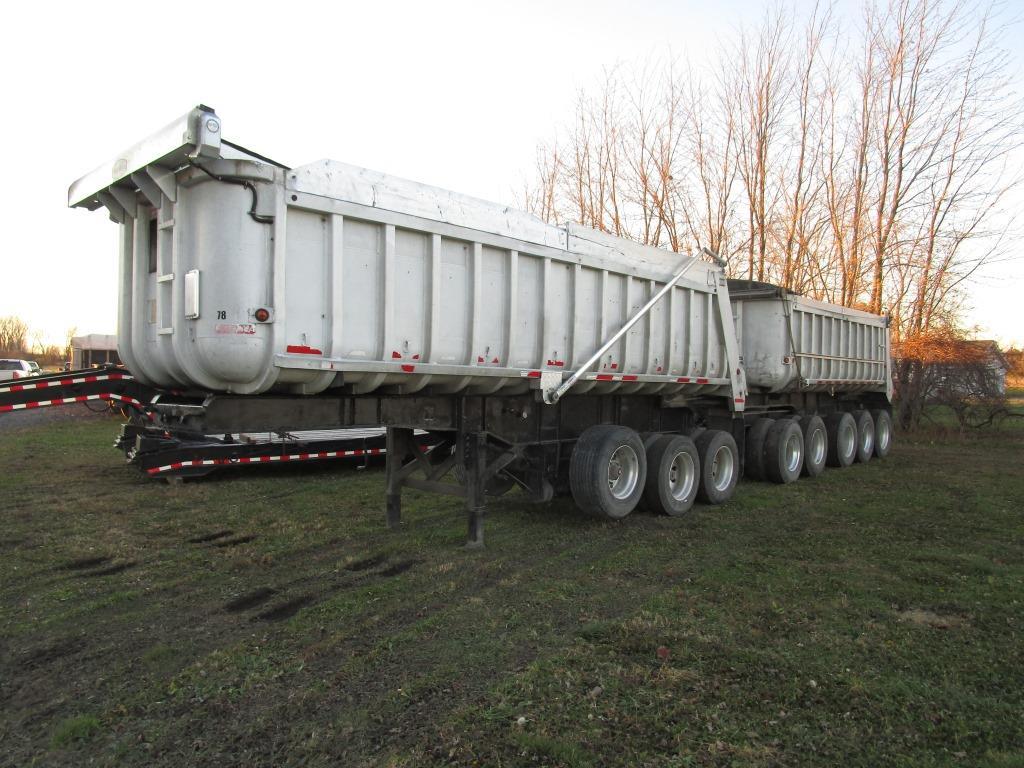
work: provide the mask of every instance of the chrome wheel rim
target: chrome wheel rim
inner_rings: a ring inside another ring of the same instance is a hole
[[[618,500],[625,500],[631,496],[638,485],[640,465],[637,454],[630,445],[621,445],[613,453],[608,463],[607,477],[609,489],[613,497]]]
[[[798,431],[789,436],[785,445],[785,462],[788,473],[792,473],[799,472],[800,468],[803,451],[803,440],[802,436]]]
[[[855,453],[857,441],[856,430],[854,423],[845,422],[840,429],[839,443],[842,451],[842,456],[851,456]]]
[[[887,450],[889,446],[890,436],[890,430],[888,421],[885,419],[879,419],[877,426],[877,444],[879,449],[883,451]]]
[[[669,469],[668,480],[670,496],[677,501],[684,501],[689,497],[696,483],[696,468],[692,456],[685,451],[676,454]]]
[[[874,438],[873,429],[864,429],[861,438],[861,450],[863,454],[868,455],[871,453],[874,445]]]
[[[735,464],[733,453],[728,447],[722,446],[716,451],[712,460],[711,472],[712,478],[712,484],[715,489],[719,491],[726,491],[732,482]]]
[[[819,465],[824,461],[827,448],[827,442],[824,430],[818,429],[811,433],[809,454],[814,465]]]

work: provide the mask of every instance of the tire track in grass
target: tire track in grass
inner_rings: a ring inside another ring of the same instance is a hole
[[[235,531],[228,529],[221,530],[199,535],[186,539],[186,542],[192,544],[199,544],[211,542],[233,535]]]
[[[102,555],[100,556],[94,556],[79,558],[57,566],[56,570],[61,571],[75,571],[89,569],[110,562],[113,558],[108,555]]]
[[[300,609],[322,602],[335,592],[377,579],[391,578],[406,572],[421,561],[415,560],[406,560],[397,562],[379,571],[369,571],[368,569],[385,561],[383,556],[370,558],[348,566],[345,571],[360,574],[349,581],[336,579],[317,593],[306,593],[290,599],[281,604],[256,615],[250,620],[274,622],[293,617]],[[277,589],[270,592],[276,593]]]
[[[458,607],[452,608],[451,601],[467,597],[469,592],[476,596],[488,594],[482,584],[479,569],[465,570],[454,595],[450,589],[442,595],[433,590],[432,604],[418,614],[415,608],[424,605],[422,590],[410,589],[398,594],[405,595],[404,599],[397,601],[389,598],[387,614],[377,622],[371,618],[351,625],[353,630],[347,634],[352,647],[371,649],[385,638],[407,630],[426,619],[454,615],[455,611],[464,610],[469,600],[462,599]],[[493,587],[499,582],[510,578],[518,580],[531,575],[533,569],[521,567],[524,553],[505,553],[495,550],[483,557],[469,556],[469,563],[482,563],[486,566],[487,580]],[[536,569],[542,569],[563,558],[580,561],[579,549],[563,550],[555,542],[546,547],[532,547],[527,550],[529,559]],[[606,556],[620,545],[619,540],[609,541],[601,534],[590,539],[589,546],[594,552],[593,560]],[[302,641],[309,642],[307,635],[280,648],[276,655],[301,654]],[[432,562],[439,565],[438,556],[448,559],[454,554],[447,548],[421,548],[416,551],[427,551],[433,555]],[[188,719],[191,715],[191,709],[184,705],[179,715]],[[265,709],[265,702],[256,702],[257,709]],[[516,567],[510,570],[507,565],[514,558]],[[305,574],[302,579],[316,578],[317,574]],[[356,583],[356,587],[369,587],[368,583]],[[530,524],[530,529],[537,533],[538,528]],[[401,567],[405,570],[405,563],[397,563]],[[516,589],[515,585],[508,585],[508,589]],[[233,639],[239,639],[236,631]],[[207,726],[197,724],[201,729]],[[235,702],[244,707],[245,703]]]
[[[140,620],[171,643],[186,634],[189,646],[196,648],[193,658],[202,659],[213,650],[230,647],[249,634],[245,624],[230,616],[211,620],[209,606],[225,572],[206,572],[197,583],[174,572],[172,583],[157,587],[165,599],[157,598],[147,615],[130,619],[115,614],[112,621],[104,621],[99,639],[117,637],[122,641],[116,654],[131,660],[133,646],[150,643],[153,635],[136,638],[126,631],[133,622]],[[457,579],[456,589],[443,594],[431,589],[426,590],[428,599],[433,595],[432,605],[418,617],[409,612],[420,606],[425,589],[412,589],[400,599],[389,601],[389,613],[383,622],[359,622],[369,630],[371,643],[387,637],[387,632],[418,626],[423,617],[439,616],[442,622],[460,614],[447,611],[449,601],[464,599],[469,595],[488,595],[485,581],[495,583],[508,578],[527,579],[532,571],[523,568],[523,561],[535,562],[540,569],[548,562],[557,563],[564,553],[554,541],[543,547],[509,554],[494,546],[483,554],[486,576],[481,581],[479,568],[474,566],[482,561],[473,557],[456,564],[457,571],[469,564],[470,568]],[[396,550],[396,538],[393,533],[384,531],[367,534],[359,530],[339,552],[331,551],[332,569],[317,568],[323,558],[300,569],[300,575],[291,582],[322,581],[326,576],[343,584],[332,583],[329,588],[331,594],[338,589],[363,588],[370,584],[350,577],[365,571],[370,579],[398,577],[412,567],[405,560],[386,566],[386,555],[379,553],[345,564],[337,563],[346,551],[365,552],[385,543],[388,549]],[[440,565],[446,560],[459,560],[447,538],[456,520],[461,524],[461,517],[446,505],[444,509],[426,514],[421,510],[406,517],[412,523],[400,533],[397,549],[426,554],[430,563]],[[558,513],[549,523],[540,524],[528,515],[512,524],[525,527],[526,536],[543,536],[545,528],[560,528],[566,517]],[[280,575],[294,569],[294,559],[289,552],[272,571]],[[591,545],[603,551],[615,546],[602,543],[602,534],[591,539]],[[124,663],[108,669],[109,678],[116,678]],[[293,617],[309,604],[295,606]],[[175,622],[169,625],[163,616],[175,616]],[[294,643],[285,643],[283,651],[297,647]],[[82,677],[74,667],[69,667],[73,677]],[[502,536],[507,537],[508,523],[504,523]],[[373,570],[383,564],[380,574]],[[164,568],[155,578],[167,573]],[[355,615],[366,616],[361,610]]]
[[[295,615],[298,611],[314,602],[316,596],[312,594],[304,594],[293,598],[258,614],[250,619],[253,621],[275,622],[290,618]]]
[[[242,595],[227,602],[224,606],[224,610],[229,613],[236,613],[244,611],[260,605],[264,603],[279,592],[278,590],[270,587],[263,587]]]
[[[82,572],[78,574],[78,578],[90,578],[110,576],[122,573],[136,566],[137,561],[127,561],[125,562],[117,563],[101,569]]]
[[[250,543],[254,541],[258,538],[255,534],[246,534],[248,535],[237,536],[233,538],[219,540],[211,543],[212,548],[224,549]]]
[[[580,622],[574,611],[552,612],[546,579],[536,578],[542,573],[558,573],[557,563],[571,557],[575,573],[597,567],[602,560],[618,560],[622,541],[601,536],[592,540],[585,548],[568,551],[551,549],[534,559],[529,569],[518,569],[513,578],[536,586],[526,592],[517,584],[502,584],[509,576],[499,571],[483,586],[475,573],[469,574],[460,591],[474,593],[461,601],[449,594],[410,617],[407,604],[418,602],[423,594],[415,592],[382,621],[356,628],[343,645],[335,644],[332,653],[308,661],[311,677],[333,669],[330,700],[350,708],[374,712],[380,724],[367,723],[346,736],[346,748],[337,756],[387,743],[390,749],[409,745],[421,737],[421,722],[435,722],[438,716],[480,695],[510,669],[520,668],[545,652],[545,637],[564,638],[569,630]],[[516,642],[515,632],[508,636],[511,643],[500,649],[488,647],[472,652],[482,630],[481,619],[500,619],[500,609],[482,615],[481,606],[505,606],[505,592],[515,596],[519,627],[546,627],[533,644]],[[641,598],[665,588],[654,579],[650,579],[626,596],[607,591],[595,601],[592,594],[587,607],[618,620],[638,611]],[[416,706],[404,707],[392,700],[394,686],[404,681],[415,687],[416,681],[453,667],[461,669],[456,691],[439,683],[416,692]],[[315,719],[322,707],[332,711],[334,704],[310,698],[302,715]],[[456,660],[447,651],[453,644],[463,649]],[[407,680],[410,666],[416,668],[414,677]],[[403,648],[417,648],[415,654],[404,652]],[[444,628],[431,636],[431,627]]]

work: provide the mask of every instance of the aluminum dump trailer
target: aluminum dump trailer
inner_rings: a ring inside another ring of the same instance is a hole
[[[887,319],[799,296],[774,286],[726,280],[723,261],[710,252],[671,253],[572,225],[554,226],[507,207],[327,159],[292,169],[224,139],[221,118],[202,104],[70,186],[69,205],[107,211],[120,228],[119,352],[138,381],[159,391],[145,410],[152,423],[131,428],[139,443],[206,435],[386,426],[386,520],[398,525],[404,487],[450,494],[465,499],[471,544],[481,544],[485,499],[518,487],[537,501],[570,492],[579,508],[607,518],[623,518],[639,505],[671,516],[686,513],[698,499],[711,504],[728,500],[740,475],[783,483],[886,455],[891,443],[891,374]]]
[[[729,285],[743,365],[749,386],[754,390],[772,393],[789,392],[878,392],[891,399],[892,390],[890,341],[887,318],[855,309],[815,300],[772,285],[742,280],[730,280]]]
[[[578,226],[555,227],[511,208],[330,160],[289,169],[223,141],[215,112],[199,107],[150,140],[74,184],[68,193],[71,206],[106,207],[120,226],[121,295],[118,334],[120,356],[139,380],[153,386],[248,394],[272,391],[313,394],[344,385],[358,395],[382,390],[410,394],[431,386],[433,392],[485,394],[526,392],[545,372],[574,371],[675,275],[674,288],[608,350],[574,388],[574,392],[671,393],[742,390],[741,376],[729,362],[734,334],[722,268],[700,260],[615,238]]]

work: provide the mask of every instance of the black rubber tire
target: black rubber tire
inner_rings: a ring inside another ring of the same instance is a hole
[[[826,462],[829,467],[838,468],[849,467],[853,462],[856,454],[857,438],[856,424],[851,414],[847,412],[835,412],[824,419],[828,436],[828,449]]]
[[[875,429],[874,454],[877,458],[885,458],[890,452],[894,436],[892,419],[890,413],[886,410],[871,410],[871,415],[874,421]]]
[[[875,432],[875,426],[874,421],[870,413],[865,410],[857,410],[853,415],[857,428],[857,448],[855,459],[858,463],[865,463],[869,461],[873,455]]]
[[[739,454],[735,441],[729,433],[718,430],[706,430],[696,437],[695,443],[700,457],[700,477],[698,499],[711,504],[721,504],[731,498],[735,490],[739,474]],[[715,459],[721,449],[727,449],[730,453],[730,475],[727,483],[722,483],[720,487],[716,487],[715,471],[722,469],[721,460],[716,468]]]
[[[690,437],[675,435],[664,435],[647,447],[647,476],[643,495],[645,506],[653,512],[670,516],[681,516],[688,512],[694,504],[700,483],[700,458],[694,441]],[[678,478],[680,470],[689,471],[691,481],[688,488],[682,488],[683,494],[678,498],[672,494],[673,479]],[[678,456],[681,460],[672,471]]]
[[[796,481],[800,476],[803,464],[804,442],[803,434],[797,421],[787,418],[777,420],[768,431],[764,446],[763,459],[766,479],[778,484],[785,484]],[[796,455],[790,453],[791,447]]]
[[[775,419],[760,417],[755,420],[746,433],[744,456],[744,477],[756,480],[765,480],[764,450],[767,433],[775,423]]]
[[[622,519],[632,512],[642,496],[646,479],[646,455],[643,444],[638,434],[629,428],[612,425],[594,425],[585,430],[578,439],[571,456],[569,476],[571,492],[575,502],[580,509],[596,516],[608,519]],[[631,447],[638,463],[638,476],[634,487],[627,497],[620,499],[613,495],[608,482],[609,464],[614,453],[621,447]]]
[[[818,415],[808,415],[800,418],[799,423],[804,436],[804,453],[802,473],[805,477],[817,477],[824,471],[828,452],[828,433],[824,422]],[[820,445],[820,454],[817,453]],[[816,442],[820,439],[820,443]]]

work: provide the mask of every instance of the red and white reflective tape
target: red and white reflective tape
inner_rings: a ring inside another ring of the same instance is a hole
[[[372,448],[370,449],[361,449],[334,451],[313,452],[293,454],[224,458],[186,460],[148,469],[147,473],[151,475],[193,467],[216,466],[222,466],[279,462],[288,462],[340,458],[384,455],[387,451],[382,448]]]
[[[592,378],[597,381],[615,381],[630,382],[638,380],[638,375],[624,374],[598,374],[587,378]]]
[[[102,393],[100,394],[86,395],[64,398],[57,398],[49,400],[34,401],[10,405],[0,405],[0,412],[19,410],[78,403],[97,400],[104,400],[124,402],[142,409],[144,408],[143,404],[135,398],[111,393]]]
[[[66,378],[18,384],[0,387],[0,392],[14,392],[48,388],[101,381],[129,379],[133,378],[130,374],[112,373],[111,374],[91,375],[80,377]]]

